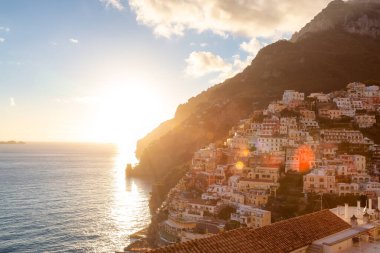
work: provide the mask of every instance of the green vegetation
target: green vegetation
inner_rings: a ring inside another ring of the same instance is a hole
[[[218,214],[218,218],[221,219],[225,220],[229,220],[231,216],[231,213],[235,213],[236,212],[236,208],[229,206],[225,206],[227,207],[222,208]]]
[[[241,226],[240,222],[233,220],[228,221],[225,225],[224,229],[226,230],[224,231],[228,231],[233,229],[240,228]]]

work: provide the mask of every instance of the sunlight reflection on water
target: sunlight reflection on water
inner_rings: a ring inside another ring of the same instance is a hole
[[[29,144],[15,147],[0,147],[0,197],[3,205],[0,205],[0,252],[59,252],[63,251],[82,252],[113,252],[121,249],[129,243],[129,235],[145,227],[150,222],[150,215],[148,205],[150,184],[142,180],[125,178],[125,157],[123,153],[104,147],[97,149],[93,147],[56,144],[33,145]]]

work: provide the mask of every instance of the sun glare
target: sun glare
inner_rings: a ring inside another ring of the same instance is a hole
[[[96,107],[96,111],[91,128],[91,134],[90,138],[94,141],[101,142],[109,142],[117,144],[119,149],[119,153],[125,154],[129,162],[135,162],[134,153],[137,140],[141,138],[154,128],[163,120],[167,117],[164,110],[159,105],[161,99],[157,92],[152,91],[148,84],[140,80],[133,80],[124,85],[112,85],[100,94]]]

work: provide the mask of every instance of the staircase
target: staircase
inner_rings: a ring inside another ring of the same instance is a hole
[[[322,245],[312,244],[307,248],[307,249],[306,253],[322,253],[323,251],[323,247]]]

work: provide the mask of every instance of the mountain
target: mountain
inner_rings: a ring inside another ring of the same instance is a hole
[[[267,46],[260,51],[250,65],[241,73],[234,77],[212,87],[178,107],[174,118],[162,124],[156,129],[137,143],[137,154],[140,159],[140,163],[134,170],[135,176],[148,176],[165,182],[165,187],[170,187],[184,172],[195,150],[199,149],[209,143],[223,140],[228,134],[228,130],[241,119],[246,117],[255,109],[265,106],[274,99],[279,99],[285,89],[294,89],[308,93],[313,92],[327,92],[344,88],[350,82],[355,81],[380,80],[380,0],[360,1],[347,1],[336,0],[332,2],[288,41],[282,40]]]

